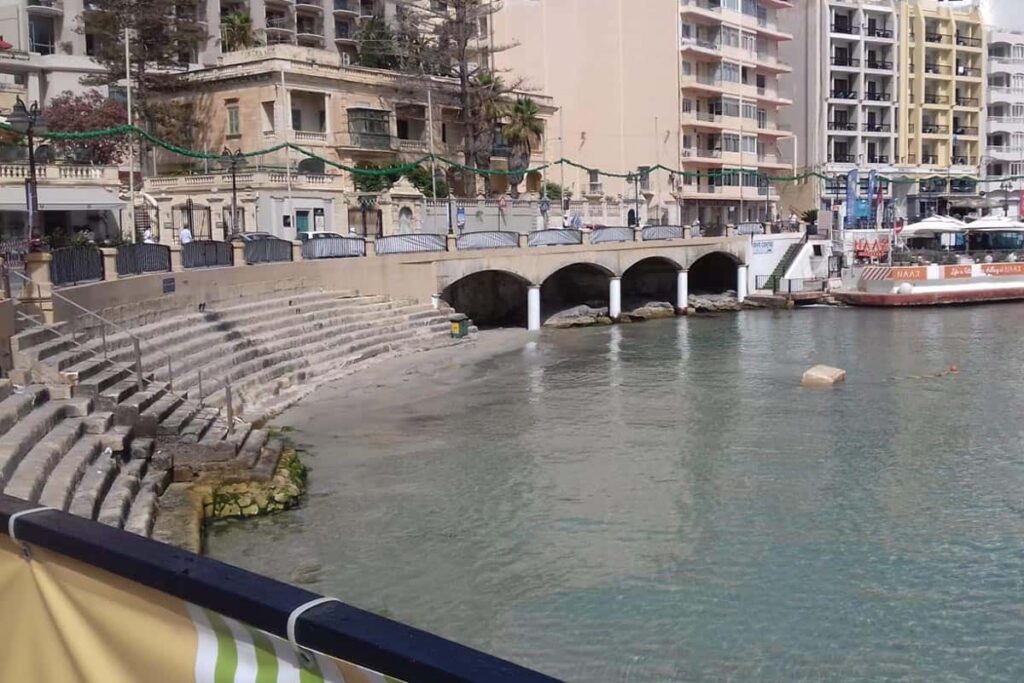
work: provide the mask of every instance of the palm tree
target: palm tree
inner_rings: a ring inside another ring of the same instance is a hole
[[[540,110],[535,101],[528,97],[519,97],[509,111],[508,120],[502,131],[505,140],[511,148],[510,170],[517,171],[524,171],[528,168],[534,145],[539,143],[544,131],[543,123],[539,116]],[[524,178],[523,173],[515,173],[510,178],[514,195],[518,196],[518,187]]]
[[[470,94],[470,114],[471,124],[475,134],[472,136],[471,157],[479,169],[489,169],[494,146],[498,139],[501,122],[508,112],[507,103],[503,96],[507,89],[501,76],[488,71],[482,71],[472,79]],[[485,193],[490,195],[490,176],[485,174],[484,179]]]
[[[234,11],[221,18],[221,37],[222,51],[227,52],[253,47],[259,44],[253,24],[251,16],[241,11]]]

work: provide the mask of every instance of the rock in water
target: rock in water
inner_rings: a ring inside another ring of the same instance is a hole
[[[801,385],[811,387],[828,387],[845,381],[846,375],[846,371],[841,369],[824,365],[817,365],[805,371],[802,377]]]

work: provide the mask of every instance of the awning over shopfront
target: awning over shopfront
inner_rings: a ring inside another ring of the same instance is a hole
[[[117,211],[126,207],[126,203],[111,191],[98,187],[52,187],[40,186],[38,203],[40,211]],[[26,212],[26,192],[24,186],[9,186],[0,188],[0,211]]]

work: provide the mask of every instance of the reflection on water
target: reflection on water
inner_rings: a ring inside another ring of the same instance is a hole
[[[826,309],[737,315],[550,333],[519,351],[422,378],[399,394],[373,391],[332,404],[310,402],[282,419],[322,446],[312,462],[312,495],[303,509],[273,519],[219,527],[210,539],[211,555],[287,580],[297,565],[321,564],[318,590],[573,681],[778,680],[1024,680],[1024,456],[1021,445],[1024,306],[1007,306],[894,312]],[[797,385],[803,369],[818,361],[848,369],[848,383],[833,391],[806,391]],[[939,372],[957,363],[961,373],[941,378],[908,379]]]

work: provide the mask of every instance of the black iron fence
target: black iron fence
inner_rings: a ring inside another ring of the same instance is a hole
[[[104,269],[103,256],[100,250],[93,246],[76,246],[57,249],[51,252],[50,275],[53,286],[77,285],[81,283],[100,280],[104,279]]]
[[[515,232],[485,231],[464,233],[457,240],[457,250],[471,250],[505,248],[513,248],[519,245],[519,233]]]
[[[352,237],[341,236],[337,237],[317,238],[307,239],[302,246],[302,259],[308,260],[365,256],[365,240],[360,237]]]
[[[635,241],[635,232],[634,228],[630,227],[612,226],[614,227],[598,227],[593,229],[590,235],[590,244],[596,244]]]
[[[528,243],[530,247],[569,245],[578,245],[582,244],[582,231],[571,229],[547,229],[533,232],[529,234]]]
[[[171,270],[170,249],[167,245],[139,243],[118,247],[116,259],[117,272],[119,276],[134,275],[155,272],[167,272]]]
[[[378,255],[424,252],[447,251],[447,236],[435,234],[401,234],[378,237],[374,246]]]
[[[293,259],[292,245],[290,241],[274,238],[267,238],[248,241],[244,243],[244,254],[245,262],[250,265],[264,263],[289,262]]]
[[[229,266],[233,264],[232,246],[230,243],[210,240],[196,240],[182,246],[182,267],[187,268],[198,268],[224,266]]]

